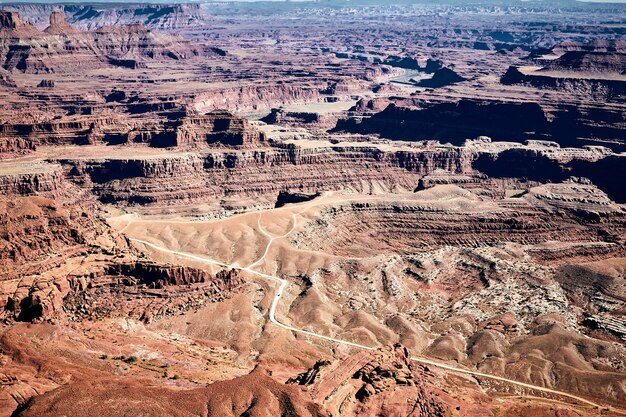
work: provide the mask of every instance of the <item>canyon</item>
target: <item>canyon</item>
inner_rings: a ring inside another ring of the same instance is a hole
[[[0,416],[128,415],[171,416],[617,416],[626,414],[626,100],[626,44],[622,4],[487,2],[471,4],[332,0],[328,2],[210,2],[171,4],[1,4],[0,14],[0,267]]]

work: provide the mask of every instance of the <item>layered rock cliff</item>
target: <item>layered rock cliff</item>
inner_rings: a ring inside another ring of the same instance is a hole
[[[573,105],[562,105],[556,108],[549,107],[535,102],[521,102],[493,100],[464,99],[457,101],[424,102],[418,99],[406,99],[392,103],[383,110],[374,114],[370,117],[363,117],[358,114],[339,121],[335,130],[342,131],[377,134],[387,138],[414,141],[435,139],[460,145],[467,139],[472,139],[482,135],[491,136],[494,140],[522,142],[533,139],[551,139],[564,146],[580,147],[586,144],[600,144],[618,151],[626,148],[622,133],[626,120],[619,107],[605,106],[591,106],[584,108]]]
[[[255,147],[263,144],[266,139],[264,134],[251,127],[247,119],[236,117],[225,111],[215,111],[204,115],[190,115],[171,122],[166,122],[163,127],[163,131],[152,134],[150,141],[151,146],[158,147],[200,148],[215,145],[238,147]]]
[[[8,123],[0,124],[0,148],[9,153],[27,153],[42,145],[82,145],[98,143],[116,144],[129,143],[146,143],[156,148],[173,147],[183,150],[216,147],[257,147],[266,145],[266,137],[245,119],[224,111],[215,111],[205,114],[188,111],[171,110],[163,113],[165,117],[156,116],[140,122],[125,115],[96,117],[80,115],[32,123]],[[119,102],[128,98],[122,93],[115,91],[107,95],[106,99],[111,102]],[[135,105],[129,104],[131,112]]]
[[[118,315],[149,321],[200,306],[208,302],[222,299],[244,283],[235,271],[225,271],[215,275],[201,269],[150,262],[142,253],[132,247],[127,239],[111,230],[106,223],[93,214],[93,205],[67,203],[62,205],[48,198],[33,196],[25,197],[10,194],[0,203],[0,265],[5,272],[0,282],[0,304],[3,318],[21,321],[46,320],[56,318],[68,318],[72,320],[93,319]],[[193,289],[182,289],[191,285]]]
[[[618,100],[626,94],[626,79],[614,78],[605,78],[599,73],[585,77],[578,77],[569,75],[565,73],[550,74],[542,71],[525,71],[517,67],[511,66],[501,78],[502,84],[509,85],[521,84],[540,88],[561,90],[581,94],[591,94],[599,98],[603,97]]]
[[[2,39],[16,38],[25,37],[38,36],[42,33],[36,29],[33,25],[23,20],[18,12],[0,10],[0,34]]]
[[[606,252],[623,253],[626,234],[626,216],[619,206],[591,185],[570,182],[557,185],[530,187],[518,197],[501,199],[482,198],[469,191],[454,185],[439,185],[416,193],[414,199],[395,202],[350,203],[334,207],[322,212],[323,223],[311,224],[306,233],[297,238],[302,248],[327,251],[345,256],[355,256],[372,255],[384,251],[403,253],[427,252],[438,246],[471,247],[491,246],[505,242],[512,242],[523,245],[533,245],[551,241],[565,242],[569,245],[584,244],[591,242],[606,244]],[[365,230],[369,238],[379,243],[362,245]],[[603,247],[597,247],[599,253],[603,253]]]
[[[48,22],[48,17],[51,13],[62,12],[66,15],[71,25],[80,30],[93,30],[103,26],[118,25],[124,25],[139,22],[152,30],[165,31],[176,31],[202,28],[211,24],[212,19],[205,7],[199,4],[128,4],[123,7],[112,8],[97,4],[65,4],[60,11],[59,5],[41,3],[37,4],[15,4],[8,7],[8,9],[17,11],[38,28],[44,29]]]
[[[118,27],[104,26],[92,32],[78,32],[67,23],[62,12],[53,12],[50,18],[50,25],[45,32],[40,32],[31,25],[23,21],[16,12],[0,11],[1,29],[5,34],[0,43],[0,66],[6,70],[37,74],[42,73],[66,73],[80,70],[106,68],[114,66],[135,69],[145,65],[143,60],[164,59],[177,60],[191,57],[200,53],[181,39],[173,36],[154,34],[140,24],[133,24]]]
[[[367,191],[379,188],[390,190],[395,188],[412,189],[416,187],[419,177],[435,169],[443,169],[455,172],[464,172],[470,169],[470,161],[460,150],[404,151],[384,151],[376,147],[339,145],[314,148],[300,148],[289,144],[265,149],[238,150],[163,156],[158,158],[118,158],[106,160],[64,159],[59,161],[70,169],[74,180],[87,184],[104,202],[122,202],[126,204],[170,204],[178,202],[198,202],[204,197],[216,201],[226,198],[255,198],[273,205],[279,192],[283,189],[314,193],[320,191],[350,188],[360,191]]]
[[[571,71],[585,73],[609,73],[622,74],[626,69],[626,53],[612,52],[601,52],[595,51],[591,52],[583,51],[568,51],[556,59],[549,62],[541,71]]]

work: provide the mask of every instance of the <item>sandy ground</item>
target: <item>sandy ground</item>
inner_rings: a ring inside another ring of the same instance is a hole
[[[363,330],[370,328],[378,334],[389,333],[369,317],[357,315],[346,319],[345,328],[333,328],[314,331],[303,330],[299,318],[292,314],[299,288],[278,276],[296,276],[329,267],[342,259],[323,251],[298,250],[290,244],[290,236],[302,230],[306,222],[320,220],[320,208],[356,201],[367,203],[389,200],[390,195],[353,195],[342,193],[328,193],[312,201],[288,205],[281,208],[241,214],[222,219],[199,221],[184,219],[147,219],[135,214],[122,214],[107,219],[111,225],[139,242],[156,259],[167,262],[181,262],[177,253],[191,254],[183,262],[218,269],[221,264],[240,269],[247,277],[255,289],[225,302],[212,305],[185,318],[184,324],[178,319],[168,319],[158,324],[158,328],[204,339],[231,340],[231,347],[240,352],[250,352],[242,357],[250,358],[260,353],[261,360],[272,361],[282,357],[291,357],[295,364],[299,361],[307,362],[324,352],[329,353],[334,350],[332,341],[344,345],[341,349],[358,347],[366,349],[376,345],[376,340],[370,340]],[[598,406],[580,397],[507,379],[460,368],[417,356],[417,361],[451,371],[468,373],[518,385],[526,389],[545,391],[549,395],[564,396],[587,405]],[[397,200],[447,200],[446,205],[464,207],[468,196],[459,196],[451,186],[440,189],[392,196]],[[269,319],[278,326],[262,326],[266,316],[265,312],[269,312]],[[252,346],[260,346],[260,352],[249,351],[251,339],[255,341]],[[305,311],[302,303],[311,302],[310,297],[295,308]],[[323,306],[324,300],[322,295],[317,301]],[[207,321],[208,316],[222,318]],[[336,336],[325,336],[329,330]],[[398,338],[390,333],[390,341]],[[318,305],[318,312],[326,311]]]

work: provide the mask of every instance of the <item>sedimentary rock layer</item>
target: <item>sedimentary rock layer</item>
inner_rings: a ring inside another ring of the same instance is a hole
[[[199,53],[180,39],[167,35],[158,35],[151,32],[140,24],[134,24],[119,27],[103,26],[92,32],[80,32],[71,27],[65,20],[62,12],[53,12],[50,19],[50,25],[45,32],[39,32],[31,25],[24,22],[16,12],[0,11],[0,30],[5,34],[0,44],[0,66],[7,70],[28,73],[65,73],[79,70],[96,69],[117,66],[135,69],[146,65],[142,61],[146,59],[170,59],[177,60],[191,57]]]
[[[461,144],[467,139],[483,135],[491,137],[495,140],[520,141],[543,138],[553,140],[564,146],[582,146],[586,144],[601,144],[619,151],[625,147],[622,133],[625,121],[621,109],[615,109],[609,106],[593,106],[587,109],[572,105],[563,105],[556,109],[550,109],[533,102],[504,102],[497,100],[485,100],[463,99],[457,102],[430,103],[412,99],[395,103],[369,117],[362,118],[358,117],[348,118],[338,123],[336,129],[361,133],[374,133],[388,138],[413,141],[437,139],[455,144]]]

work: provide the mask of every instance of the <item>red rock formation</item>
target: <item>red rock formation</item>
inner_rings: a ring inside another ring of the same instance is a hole
[[[166,123],[161,132],[152,133],[150,141],[151,146],[160,147],[197,148],[220,145],[235,147],[253,147],[264,146],[266,139],[264,134],[252,127],[246,119],[237,117],[226,111],[215,111],[202,115],[186,115],[175,121]]]
[[[3,87],[15,88],[17,86],[10,74],[10,73],[3,68],[0,68],[0,86]]]
[[[94,160],[62,160],[63,164],[71,168],[76,180],[91,185],[102,201],[136,204],[191,202],[209,197],[228,196],[237,196],[241,199],[253,197],[258,200],[262,195],[273,206],[279,191],[289,189],[310,193],[326,190],[342,189],[349,186],[362,191],[375,184],[390,188],[399,186],[411,189],[415,187],[420,176],[438,168],[456,172],[464,172],[469,169],[470,159],[457,150],[439,150],[386,152],[372,146],[337,146],[317,148],[299,148],[291,146],[211,152],[188,155],[174,155],[162,158]],[[223,175],[228,172],[244,172],[254,169],[255,175],[241,182],[239,176]]]
[[[177,31],[203,28],[207,27],[212,23],[213,19],[206,9],[199,4],[188,3],[184,4],[120,4],[114,8],[99,4],[70,4],[63,5],[63,11],[70,23],[75,27],[83,31],[92,30],[109,25],[124,25],[139,22],[152,30],[167,31]],[[41,4],[17,5],[10,8],[18,11],[29,21],[39,27],[44,27],[48,22],[48,18],[51,12],[57,11],[58,5],[39,3]]]
[[[624,289],[626,170],[623,94],[605,80],[620,80],[624,49],[619,22],[623,5],[572,7],[538,2],[510,5],[394,4],[381,0],[341,7],[295,2],[275,8],[265,2],[227,2],[211,5],[66,5],[60,13],[55,5],[5,5],[46,31],[42,34],[13,13],[0,13],[0,267],[0,415],[322,415],[576,416],[612,412],[568,403],[565,397],[462,373],[416,366],[402,347],[367,352],[279,327],[267,317],[271,305],[284,324],[373,347],[401,341],[416,354],[570,393],[618,407],[624,394]],[[115,216],[110,222],[129,233],[176,250],[203,254],[245,268],[216,273],[198,268],[203,263],[145,247],[154,260],[109,228],[99,213]],[[273,112],[267,122],[299,127],[261,126],[267,137],[232,112],[257,115],[286,104],[302,104],[300,112]],[[303,205],[195,223],[178,217],[215,217],[292,202]],[[418,72],[436,73],[427,86],[447,85],[445,89],[414,89]],[[277,295],[277,283],[252,274],[251,269],[285,278],[290,283]],[[287,385],[281,383],[322,357],[314,367]],[[441,59],[472,82],[462,82],[443,66]],[[534,59],[546,69],[534,72],[521,66]],[[323,132],[341,115],[343,131]],[[139,222],[120,214],[125,211],[145,214]],[[566,39],[596,39],[582,46]],[[160,34],[151,30],[172,30],[181,36]],[[356,102],[350,112],[333,111]],[[515,65],[502,82],[496,77]]]
[[[331,362],[318,362],[315,367],[288,382],[306,386],[317,402],[324,404],[332,414],[358,416],[400,415],[432,417],[445,415],[446,407],[437,399],[423,370],[411,362],[406,348],[398,345],[371,352],[360,352],[342,361]]]
[[[305,126],[312,129],[321,129],[326,130],[334,127],[341,116],[341,113],[326,113],[322,114],[313,112],[292,112],[277,108],[271,110],[270,114],[260,120],[266,123],[287,126],[293,126],[297,127],[301,126]]]
[[[3,41],[0,45],[4,48],[4,41],[11,38],[27,38],[40,36],[41,34],[34,26],[22,19],[19,13],[10,11],[0,10],[0,37]]]
[[[204,115],[175,112],[168,113],[168,119],[161,121],[148,118],[141,123],[121,116],[117,117],[111,116],[98,117],[79,115],[32,123],[8,123],[0,124],[0,148],[8,152],[25,152],[36,149],[39,145],[89,144],[105,142],[114,144],[143,142],[155,147],[174,147],[187,150],[214,147],[245,148],[263,147],[268,145],[265,135],[254,127],[245,119],[222,110],[208,113]],[[124,92],[114,91],[105,96],[106,102],[119,103],[134,102]],[[53,85],[43,80],[39,85],[48,88]],[[130,108],[137,103],[129,103]]]
[[[439,245],[474,247],[493,245],[497,242],[516,242],[522,244],[536,244],[550,241],[590,243],[595,242],[609,245],[616,255],[625,251],[621,243],[626,235],[626,217],[618,207],[593,186],[566,183],[550,186],[532,188],[522,197],[494,202],[483,200],[469,192],[458,187],[445,185],[435,187],[418,193],[414,202],[382,203],[356,203],[334,208],[324,215],[326,221],[323,226],[311,225],[307,234],[299,239],[300,245],[312,250],[325,250],[346,256],[361,256],[365,253],[373,254],[383,249],[396,253],[429,251]],[[391,247],[384,243],[379,247],[362,247],[357,243],[363,229],[378,242],[394,242]],[[552,217],[553,210],[558,210],[562,216],[557,223]],[[327,236],[326,227],[334,230],[333,236]],[[592,248],[579,247],[580,252]]]
[[[386,138],[411,141],[428,140],[434,139],[459,145],[470,139],[484,135],[500,141],[513,141],[522,142],[540,137],[553,140],[564,146],[580,147],[586,144],[602,144],[619,151],[626,146],[621,134],[624,124],[621,110],[602,105],[595,106],[583,113],[574,105],[561,105],[556,109],[531,101],[524,102],[495,100],[484,100],[468,98],[452,102],[445,100],[433,102],[413,98],[396,101],[371,117],[363,118],[359,115],[339,121],[335,130],[371,134],[378,134]]]
[[[119,27],[103,27],[93,32],[78,32],[67,23],[62,12],[53,12],[50,18],[50,24],[45,33],[38,32],[33,26],[22,21],[17,12],[2,12],[0,19],[0,30],[4,33],[0,47],[0,66],[8,70],[16,70],[27,73],[56,73],[71,72],[80,69],[94,69],[118,66],[129,68],[137,68],[143,65],[141,61],[145,59],[168,59],[178,60],[188,58],[198,54],[197,50],[193,49],[179,38],[167,35],[158,35],[151,32],[140,24],[135,24]]]
[[[61,166],[57,165],[43,163],[29,164],[16,164],[6,163],[0,175],[0,191],[4,195],[9,195],[13,194],[22,195],[31,195],[39,193],[53,192],[62,188],[63,173]]]
[[[132,277],[138,280],[139,283],[154,288],[158,288],[170,285],[185,285],[208,282],[216,277],[201,269],[180,266],[164,265],[141,261],[130,263],[117,263],[106,267],[106,275],[118,275]],[[239,283],[236,272],[232,271],[228,273],[224,271],[218,274],[218,279],[223,281],[223,290],[229,290]]]
[[[230,381],[217,382],[205,388],[198,388],[191,390],[178,390],[142,385],[139,381],[123,382],[119,379],[103,378],[90,381],[82,380],[78,383],[70,384],[36,398],[15,415],[22,417],[46,415],[52,412],[59,415],[69,413],[77,417],[86,417],[103,414],[113,417],[120,417],[138,413],[153,415],[166,415],[176,417],[188,417],[202,415],[209,417],[232,417],[245,415],[319,417],[326,417],[330,415],[304,396],[297,387],[280,384],[268,376],[261,369]],[[77,409],[77,401],[84,405]]]
[[[78,30],[74,28],[67,22],[65,14],[63,11],[53,11],[50,16],[50,23],[49,27],[45,29],[45,33],[53,35],[64,35],[75,34],[79,32]]]
[[[460,76],[453,70],[449,68],[445,67],[436,71],[431,79],[423,80],[417,84],[420,86],[431,88],[437,88],[446,86],[460,82],[465,81],[465,78]]]
[[[584,74],[580,76],[575,75],[577,70],[570,68],[569,73],[564,71],[560,72],[547,73],[541,70],[528,72],[524,72],[517,67],[511,66],[501,78],[501,82],[506,85],[511,85],[518,84],[532,86],[540,88],[554,89],[581,94],[593,94],[599,97],[618,99],[626,93],[626,80],[617,78],[605,78],[601,72],[588,72],[580,71]],[[624,63],[608,63],[605,61],[597,65],[606,68],[615,68]],[[545,68],[546,71],[554,71],[551,69]]]
[[[126,240],[112,233],[107,225],[91,213],[89,205],[84,203],[83,207],[73,204],[63,205],[47,198],[35,196],[23,197],[12,194],[4,195],[0,203],[0,265],[5,272],[0,282],[0,305],[6,306],[4,313],[24,320],[28,320],[58,312],[63,294],[69,289],[63,270],[66,262],[79,259],[89,253],[118,253],[129,249]],[[46,272],[54,270],[61,270],[47,275]]]
[[[380,97],[382,98],[368,99],[363,98],[358,101],[355,106],[350,109],[350,111],[359,114],[372,114],[383,110],[390,104],[388,99]]]
[[[38,85],[39,88],[52,88],[56,85],[55,84],[53,80],[42,80]]]
[[[130,127],[126,127],[118,117],[97,117],[75,116],[75,117],[29,123],[8,123],[0,124],[0,149],[4,148],[8,152],[24,152],[35,149],[41,145],[51,144],[55,145],[72,144],[87,144],[99,142],[110,136],[123,135],[124,141],[128,140]]]
[[[40,272],[44,271],[39,263],[48,261],[52,253],[67,257],[86,250],[90,244],[94,244],[98,241],[104,242],[108,238],[111,245],[124,245],[124,239],[116,240],[110,235],[106,234],[107,226],[102,220],[96,219],[87,211],[89,207],[65,206],[47,198],[34,196],[28,197],[21,197],[13,195],[7,195],[2,199],[0,207],[0,226],[2,242],[0,248],[0,265],[5,271],[4,280],[26,274],[30,265],[37,265]]]
[[[233,87],[214,89],[194,94],[185,101],[199,112],[204,112],[226,108],[230,111],[239,112],[267,109],[284,105],[319,101],[321,97],[321,92],[328,87],[327,83],[316,79],[315,82],[293,84],[282,82],[274,83],[260,82]]]
[[[569,71],[595,73],[613,73],[622,74],[626,69],[626,53],[594,52],[574,51],[570,51],[565,53],[558,58],[548,63],[541,71]]]
[[[43,197],[24,197],[11,195],[0,202],[0,265],[5,272],[0,282],[0,304],[3,308],[2,316],[24,321],[57,317],[65,313],[77,318],[98,318],[105,312],[149,321],[179,310],[183,311],[211,300],[223,297],[244,283],[235,271],[224,271],[214,275],[200,269],[137,260],[136,251],[130,248],[127,240],[114,233],[103,221],[92,214],[89,205],[60,204]],[[120,303],[119,298],[127,286],[130,294],[138,288],[155,289],[155,293],[141,295],[129,306]],[[169,291],[166,298],[157,290],[167,287],[183,286],[196,285],[196,291],[184,292]],[[107,288],[98,293],[96,306],[82,298],[88,289]],[[65,299],[69,294],[71,299],[62,307]],[[155,299],[164,299],[164,303],[154,303]]]
[[[560,42],[550,49],[550,52],[556,55],[560,55],[572,51],[593,52],[626,53],[626,42],[622,39],[605,39],[597,38],[584,43],[571,40]]]

